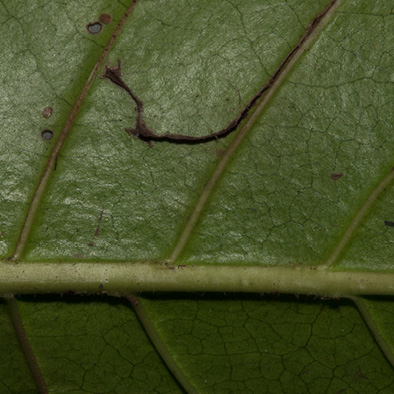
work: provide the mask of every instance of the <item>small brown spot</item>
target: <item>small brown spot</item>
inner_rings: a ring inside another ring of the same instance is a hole
[[[332,173],[330,176],[330,177],[332,180],[336,180],[344,176],[344,173],[342,172],[340,173]]]
[[[53,111],[53,108],[51,107],[46,107],[42,112],[42,114],[44,118],[48,118],[52,115]]]
[[[89,242],[88,245],[89,247],[93,247],[94,245],[94,243],[93,242]]]
[[[53,135],[54,135],[53,131],[49,130],[50,129],[46,129],[41,132],[41,136],[44,140],[48,140],[52,139]]]
[[[356,372],[355,370],[355,375],[360,379],[355,380],[357,381],[361,379],[368,379],[368,377],[363,373],[362,372],[360,366],[358,366]]]
[[[101,283],[100,282],[99,288],[103,288],[103,284]]]
[[[95,232],[95,236],[98,236],[100,228],[100,223],[103,217],[104,210],[102,210],[100,215],[98,221],[97,227]]]
[[[127,296],[126,297],[131,303],[134,307],[138,307],[139,306],[139,302],[137,298],[135,296],[131,295]]]
[[[225,149],[216,149],[215,152],[217,157],[221,158],[224,154],[226,151]]]
[[[101,23],[97,21],[98,22],[89,23],[86,27],[89,33],[93,34],[97,34],[101,32],[102,28],[102,27]]]
[[[111,23],[112,19],[112,17],[108,14],[101,14],[99,18],[99,19],[102,23],[107,24]]]

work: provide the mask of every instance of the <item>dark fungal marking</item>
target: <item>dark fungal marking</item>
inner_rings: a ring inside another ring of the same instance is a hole
[[[100,229],[100,223],[103,217],[104,210],[102,210],[99,217],[97,227],[95,232],[95,236],[98,236]]]
[[[48,140],[52,139],[52,138],[54,134],[52,130],[46,129],[41,132],[41,136],[44,140]]]
[[[384,223],[386,226],[394,227],[394,222],[392,221],[385,220]]]
[[[111,15],[107,14],[101,14],[99,18],[100,22],[105,23],[103,24],[107,24],[111,23],[112,19]]]
[[[340,173],[332,173],[330,176],[330,177],[332,180],[336,180],[344,176],[344,173],[342,172]]]
[[[53,108],[51,107],[46,107],[42,112],[42,114],[44,118],[48,118],[52,115],[53,111]]]
[[[97,22],[89,23],[86,27],[88,32],[92,34],[97,34],[101,32],[102,28],[102,24],[100,22],[96,21]]]

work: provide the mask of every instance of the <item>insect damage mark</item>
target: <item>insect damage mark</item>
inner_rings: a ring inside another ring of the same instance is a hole
[[[47,107],[42,111],[42,115],[44,118],[48,118],[51,117],[51,116],[53,112],[53,108],[51,107]]]
[[[97,225],[94,236],[97,237],[99,234],[100,228],[100,224],[102,220],[104,212],[104,210],[102,210],[98,219]],[[94,242],[90,242],[87,244],[89,247],[93,247],[95,245]]]
[[[273,81],[270,80],[239,113],[236,118],[229,123],[226,127],[218,131],[202,136],[197,137],[180,134],[174,134],[170,133],[158,134],[149,128],[146,124],[143,118],[144,109],[143,108],[143,103],[135,94],[123,80],[121,76],[121,63],[119,59],[116,66],[112,67],[105,66],[105,72],[101,77],[107,79],[127,92],[136,104],[136,111],[137,113],[135,126],[130,128],[125,129],[128,133],[152,146],[152,141],[164,141],[176,143],[185,143],[190,144],[201,143],[219,139],[229,135],[232,131],[236,130],[241,122],[248,114],[257,101],[266,90],[272,85]]]
[[[107,24],[111,23],[112,19],[111,15],[107,14],[101,14],[99,18],[100,22],[105,23],[103,24]]]
[[[270,77],[268,81],[251,99],[238,113],[238,114],[227,126],[220,130],[206,135],[197,137],[180,134],[174,134],[167,132],[163,134],[158,134],[147,126],[143,118],[143,103],[134,93],[123,80],[121,74],[121,63],[119,59],[117,65],[113,67],[106,65],[104,73],[101,77],[108,79],[113,83],[128,93],[136,104],[136,111],[137,113],[135,126],[130,128],[126,128],[127,132],[146,143],[151,147],[153,141],[165,141],[174,143],[191,144],[203,143],[225,137],[237,129],[243,120],[247,117],[249,113],[256,105],[264,93],[268,91],[279,77],[284,69],[300,49],[302,45],[312,33],[322,19],[329,11],[333,7],[337,0],[331,0],[327,7],[318,15],[311,22],[303,35],[298,42],[290,51],[275,71]]]
[[[100,33],[102,29],[102,25],[101,23],[96,21],[97,22],[90,23],[86,25],[86,28],[88,32],[92,34],[96,34]]]
[[[41,132],[41,136],[44,140],[48,140],[52,139],[54,134],[52,130],[46,129]]]
[[[12,260],[19,260],[25,248],[28,237],[31,231],[36,214],[41,201],[50,179],[57,160],[78,114],[95,78],[105,59],[115,44],[116,40],[130,16],[131,16],[136,6],[138,0],[132,0],[130,5],[117,25],[90,72],[89,76],[75,100],[56,141],[53,145],[44,169],[42,173],[30,202],[30,204],[25,216],[24,221],[13,251],[9,259]]]
[[[100,224],[103,217],[104,210],[102,210],[99,217],[97,227],[95,232],[95,236],[98,236],[100,229]]]
[[[332,180],[336,180],[344,176],[344,173],[342,172],[340,173],[332,173],[330,176],[330,177]]]

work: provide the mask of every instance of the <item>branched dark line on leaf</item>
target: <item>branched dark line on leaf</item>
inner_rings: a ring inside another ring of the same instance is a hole
[[[13,325],[19,342],[21,347],[30,370],[39,390],[40,394],[47,394],[48,390],[45,382],[27,337],[15,298],[13,296],[7,297],[8,307]]]
[[[136,104],[136,111],[137,113],[135,126],[131,128],[126,128],[126,131],[135,137],[140,139],[152,147],[152,141],[165,141],[174,143],[193,144],[206,142],[225,137],[238,128],[240,124],[248,115],[265,92],[269,90],[277,79],[286,65],[287,65],[294,55],[309,36],[316,26],[332,7],[337,0],[331,0],[330,4],[310,23],[304,34],[293,49],[289,53],[270,77],[268,81],[252,98],[229,124],[224,128],[218,131],[202,136],[197,137],[180,134],[173,134],[168,132],[163,134],[158,134],[147,126],[143,118],[143,103],[135,94],[123,80],[121,74],[121,63],[119,59],[117,65],[113,67],[106,65],[104,73],[101,77],[107,79],[127,92]]]

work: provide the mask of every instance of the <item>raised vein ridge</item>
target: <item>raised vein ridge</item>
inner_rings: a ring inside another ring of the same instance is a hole
[[[354,217],[352,221],[344,233],[338,243],[329,257],[326,262],[318,267],[320,269],[326,269],[334,266],[350,241],[353,235],[366,215],[370,212],[371,208],[379,196],[385,189],[394,179],[394,167],[380,182],[366,199],[364,203],[358,211]]]
[[[212,193],[216,184],[223,173],[230,159],[250,130],[254,125],[260,116],[272,96],[278,89],[285,78],[302,54],[311,44],[315,38],[328,23],[340,4],[342,0],[331,0],[326,8],[312,20],[304,34],[283,60],[267,82],[251,100],[247,105],[248,109],[245,115],[249,116],[239,132],[224,154],[206,185],[176,245],[171,255],[168,260],[169,263],[174,263],[183,251],[202,212],[209,197]],[[254,112],[250,111],[254,106]],[[248,111],[252,112],[251,116]]]
[[[102,65],[109,52],[113,47],[117,37],[120,33],[127,20],[132,13],[138,0],[133,0],[131,4],[126,11],[123,17],[119,22],[114,31],[107,44],[101,53],[78,97],[75,102],[58,138],[50,153],[49,157],[42,175],[38,183],[29,207],[15,248],[10,258],[14,260],[19,260],[24,250],[35,216],[49,180],[55,167],[58,156],[74,123],[76,117],[88,92]]]

